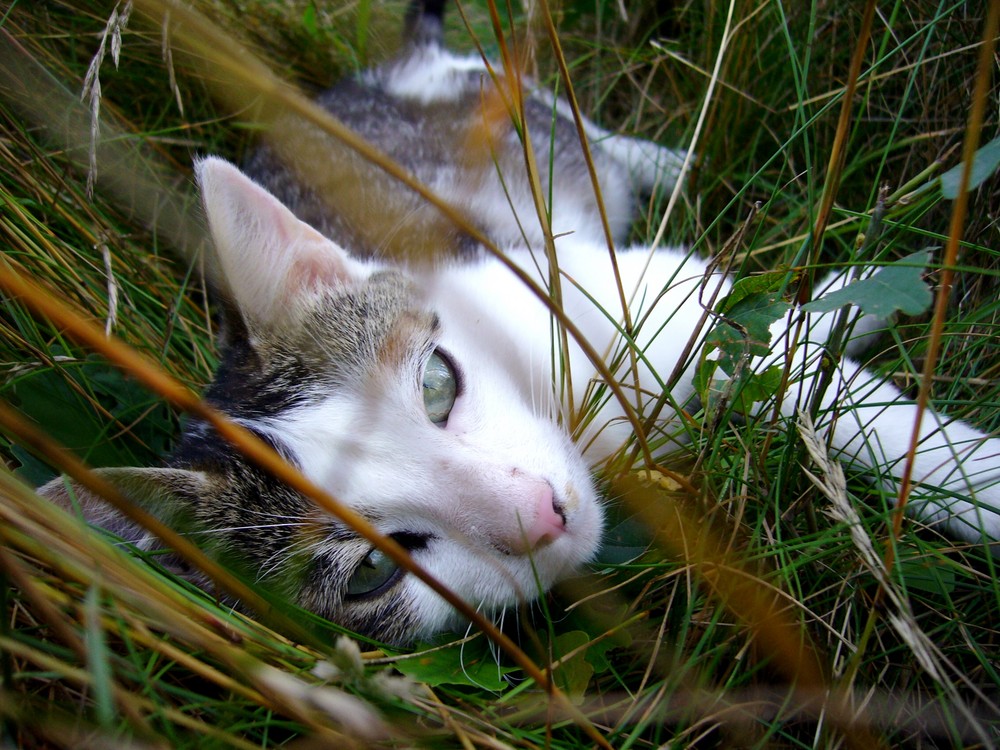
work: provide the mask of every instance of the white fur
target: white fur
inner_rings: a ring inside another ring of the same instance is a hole
[[[466,94],[470,87],[469,73],[480,72],[486,74],[486,68],[480,56],[459,56],[436,45],[426,45],[416,49],[402,60],[391,64],[388,68],[378,69],[363,74],[369,84],[380,83],[391,96],[401,99],[414,101],[424,105],[434,102],[455,101]]]
[[[672,186],[679,174],[684,160],[684,152],[666,148],[652,141],[613,133],[602,128],[583,116],[581,122],[588,139],[625,167],[633,184],[643,191],[651,192],[658,187]],[[535,88],[532,92],[532,96],[555,109],[558,114],[570,121],[575,119],[570,103],[545,89]]]
[[[550,310],[496,260],[450,268],[421,279],[443,323],[442,345],[484,382],[480,391],[476,382],[466,400],[475,403],[476,440],[486,449],[474,461],[522,448],[523,457],[510,460],[511,465],[532,466],[538,455],[571,463],[564,440],[554,438],[541,423],[548,415],[535,412],[528,395],[556,381],[550,365],[555,347]],[[967,425],[928,410],[924,416],[913,478],[917,483],[912,507],[925,521],[942,524],[952,534],[969,541],[1000,539],[1000,440],[986,436]],[[918,409],[894,388],[845,357],[837,369],[823,399],[818,426],[831,429],[833,448],[844,458],[870,468],[880,476],[900,478]],[[647,301],[640,311],[645,318],[636,340],[646,358],[638,364],[642,388],[656,394],[658,377],[671,373],[702,314],[698,291],[705,278],[706,265],[673,248],[656,252],[648,266],[644,247],[618,253],[618,264],[625,289],[639,289],[635,299]],[[620,340],[616,325],[605,313],[621,309],[607,251],[602,245],[565,238],[558,245],[564,276],[564,310],[599,352]],[[820,349],[815,342],[825,343],[834,314],[812,315],[808,329],[814,343],[800,342],[793,360],[793,376],[798,380],[781,404],[787,417],[808,402]],[[609,399],[582,440],[590,463],[600,463],[619,447],[630,432],[620,403]],[[578,346],[571,342],[570,357],[576,407],[580,408],[586,389],[597,372]],[[525,250],[512,250],[509,256],[543,286],[547,281],[539,271],[540,261]],[[672,395],[683,403],[691,393],[690,367]],[[785,363],[780,351],[755,363],[758,368]],[[780,341],[787,324],[782,320],[771,329],[776,342]],[[879,324],[869,317],[861,327],[865,336]],[[726,280],[714,279],[707,288],[729,289]],[[827,282],[820,288],[837,288],[843,284]],[[670,290],[652,304],[666,286]],[[618,375],[628,385],[627,372]]]
[[[291,409],[252,425],[286,447],[310,479],[344,502],[376,519],[382,534],[406,533],[430,536],[427,547],[413,551],[417,561],[464,598],[491,612],[533,598],[592,558],[599,544],[602,516],[588,466],[566,432],[553,421],[550,378],[546,370],[551,352],[541,338],[525,337],[518,326],[532,327],[548,318],[545,306],[509,273],[500,273],[493,263],[414,271],[426,307],[440,318],[441,330],[435,344],[457,364],[462,376],[463,390],[443,429],[428,421],[416,372],[376,372],[331,394],[324,402]],[[241,310],[251,313],[262,327],[285,326],[298,319],[288,311],[306,306],[299,296],[312,297],[323,285],[340,290],[358,286],[382,267],[377,262],[360,262],[298,220],[269,194],[222,160],[207,159],[197,166],[207,209],[221,267]],[[398,586],[418,612],[420,630],[411,637],[427,636],[454,622],[453,610],[416,579],[409,576]],[[551,488],[565,516],[565,531],[552,540],[535,546],[522,544],[543,488]],[[518,313],[506,316],[482,295],[483,284]]]

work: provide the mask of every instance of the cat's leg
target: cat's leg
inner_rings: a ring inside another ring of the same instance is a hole
[[[913,489],[906,509],[925,524],[945,529],[949,535],[975,543],[992,543],[993,554],[1000,554],[1000,449],[1000,439],[991,437],[968,425],[930,409],[923,410],[912,473]],[[904,472],[908,453],[920,408],[895,387],[848,357],[840,360],[820,401],[818,427],[829,432],[831,445],[836,456],[847,463],[861,464],[896,487]],[[806,375],[791,386],[782,403],[782,412],[791,416],[808,403],[817,380],[819,353],[816,346],[800,346],[794,357],[796,370]]]

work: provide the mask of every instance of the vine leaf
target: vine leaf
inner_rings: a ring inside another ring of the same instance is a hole
[[[771,336],[770,327],[788,312],[790,306],[777,291],[753,291],[732,304],[729,296],[719,305],[725,318],[710,331],[705,341],[706,347],[719,349],[721,354],[720,365],[727,374],[734,375],[736,361],[747,355],[764,356],[770,351]]]

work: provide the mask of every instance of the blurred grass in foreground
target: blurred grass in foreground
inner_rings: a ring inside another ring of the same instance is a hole
[[[802,475],[805,454],[796,434],[750,420],[719,423],[684,455],[662,458],[685,471],[696,465],[698,496],[678,492],[663,481],[618,483],[610,492],[621,515],[598,571],[525,615],[520,644],[577,706],[572,712],[477,637],[468,643],[397,656],[339,638],[337,628],[291,611],[310,633],[296,640],[221,607],[176,577],[135,559],[27,492],[12,475],[36,485],[54,473],[16,440],[0,440],[7,470],[0,488],[0,739],[17,747],[103,747],[128,740],[140,747],[441,745],[590,747],[578,715],[613,747],[673,746],[989,745],[997,731],[1000,588],[993,561],[907,523],[888,582],[857,547],[845,523],[828,517],[831,502]],[[858,42],[862,14],[837,3],[791,4],[736,2],[713,100],[709,102],[688,190],[666,225],[666,239],[712,255],[730,246],[745,269],[887,262],[926,246],[945,245],[951,207],[933,179],[961,158],[986,6],[903,1],[878,9],[864,53],[827,227],[820,248],[809,243],[822,201],[849,64]],[[198,251],[201,240],[190,176],[191,157],[212,152],[238,159],[257,127],[214,99],[212,76],[173,50],[163,25],[135,15],[121,24],[125,4],[25,1],[8,7],[2,26],[5,65],[38,71],[35,108],[50,114],[35,121],[7,95],[0,96],[0,227],[6,263],[197,390],[214,366],[213,319]],[[598,2],[563,4],[555,15],[582,109],[604,125],[671,144],[688,143],[719,51],[729,5]],[[168,451],[181,417],[129,377],[6,297],[0,323],[4,398],[91,465],[155,464]],[[401,4],[213,1],[196,4],[199,11],[265,56],[279,74],[316,88],[390,53],[398,36]],[[1000,355],[997,348],[1000,182],[993,177],[973,193],[933,393],[936,404],[989,430],[1000,426]],[[930,319],[903,320],[872,354],[876,366],[908,385],[918,380]],[[846,478],[858,522],[880,551],[887,544],[885,499],[862,477]],[[539,19],[518,17],[542,80],[557,81]],[[93,106],[102,123],[94,196],[87,196]],[[648,240],[658,231],[666,196],[654,196],[636,236]],[[465,9],[486,50],[496,51],[483,3]],[[472,49],[456,13],[450,13],[449,38],[455,48]],[[905,605],[879,603],[878,585],[890,586]],[[997,108],[988,106],[983,141],[997,133]],[[99,90],[83,82],[100,49]],[[64,104],[79,101],[76,116],[54,119]],[[662,543],[632,560],[650,537]]]

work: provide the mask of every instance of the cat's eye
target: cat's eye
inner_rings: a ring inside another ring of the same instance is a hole
[[[358,599],[379,594],[396,584],[405,572],[390,557],[377,548],[371,548],[348,581],[346,595],[348,599]],[[428,535],[409,532],[397,532],[390,535],[398,544],[411,553],[426,547],[430,538]]]
[[[422,387],[424,404],[427,415],[432,423],[443,426],[446,422],[454,406],[458,392],[458,380],[454,368],[445,356],[436,350],[430,357],[424,369]]]
[[[395,562],[381,551],[373,548],[362,561],[348,581],[346,593],[348,597],[360,597],[375,594],[393,584],[402,571]]]

